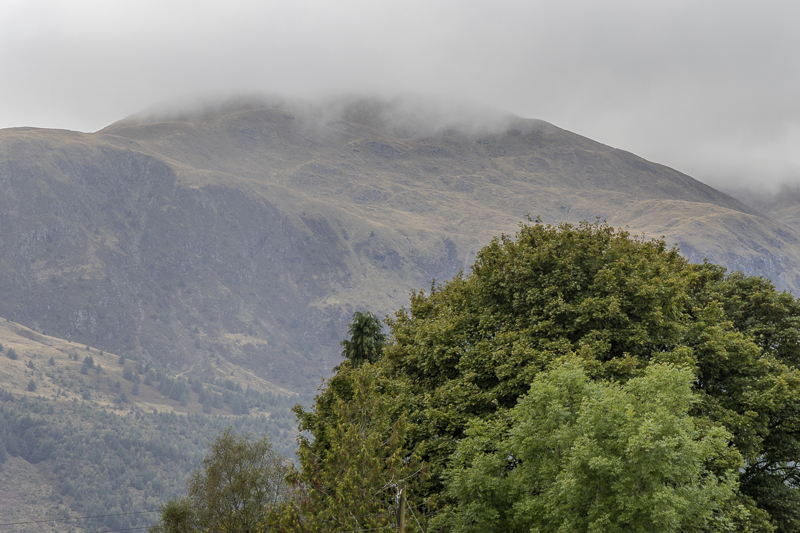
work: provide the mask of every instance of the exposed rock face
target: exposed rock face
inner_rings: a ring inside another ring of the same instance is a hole
[[[710,259],[750,274],[766,275],[783,288],[800,288],[796,231],[683,174],[538,121],[498,115],[482,119],[443,114],[434,122],[413,105],[397,101],[353,100],[326,107],[294,103],[243,102],[186,115],[122,121],[94,134],[20,128],[0,131],[0,314],[50,334],[116,352],[142,352],[157,360],[197,372],[211,371],[220,356],[250,369],[266,379],[295,388],[312,388],[338,361],[338,345],[351,312],[361,307],[385,314],[405,304],[409,290],[428,287],[432,279],[445,280],[471,264],[477,250],[500,232],[511,233],[527,214],[549,222],[603,219],[676,242],[691,260]]]

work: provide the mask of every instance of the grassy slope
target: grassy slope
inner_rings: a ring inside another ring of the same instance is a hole
[[[185,406],[159,392],[156,386],[150,386],[140,382],[140,396],[131,395],[132,382],[123,379],[124,366],[119,364],[120,356],[57,338],[44,335],[19,324],[0,318],[0,342],[5,350],[0,357],[0,386],[11,393],[44,399],[57,404],[83,400],[80,389],[90,390],[91,396],[90,404],[97,408],[118,409],[120,392],[126,392],[129,402],[123,406],[125,410],[164,411],[185,414],[202,414],[202,405],[197,402],[197,397],[194,393]],[[230,379],[260,392],[270,392],[291,396],[291,392],[259,378],[254,373],[220,359],[220,363],[208,379]],[[85,375],[80,373],[84,358],[90,355],[101,370],[92,369]],[[229,405],[221,409],[215,409],[215,414],[232,415]],[[6,355],[10,347],[16,352],[18,360],[10,360]],[[26,389],[32,379],[38,386],[32,393]],[[78,354],[78,362],[70,358],[70,354]],[[114,387],[118,381],[121,385],[121,390]],[[29,362],[33,362],[34,370],[27,366]],[[53,366],[48,363],[51,357],[54,362]],[[172,374],[178,376],[187,372]]]

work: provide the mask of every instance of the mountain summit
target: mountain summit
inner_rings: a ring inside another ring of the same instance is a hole
[[[314,102],[275,98],[244,98],[174,111],[157,110],[128,117],[93,134],[25,128],[0,129],[0,267],[0,315],[51,335],[119,353],[139,354],[188,373],[215,374],[224,359],[284,387],[309,390],[339,362],[339,343],[351,313],[359,308],[386,314],[406,304],[408,292],[449,278],[472,263],[476,252],[495,235],[512,232],[529,215],[550,222],[602,219],[649,236],[664,236],[694,262],[707,258],[733,269],[769,277],[781,288],[800,289],[798,234],[790,227],[766,217],[742,203],[679,172],[548,124],[495,111],[416,97],[388,99],[350,97]]]

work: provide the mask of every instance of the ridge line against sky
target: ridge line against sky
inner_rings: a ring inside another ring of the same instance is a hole
[[[93,131],[155,104],[200,93],[276,92],[305,98],[338,92],[396,93],[432,93],[481,102],[527,118],[537,118],[672,167],[715,186],[800,184],[800,33],[800,2],[692,1],[684,0],[622,1],[614,0],[510,1],[409,0],[378,2],[366,0],[233,1],[183,0],[7,0],[0,5],[0,127],[31,126]]]

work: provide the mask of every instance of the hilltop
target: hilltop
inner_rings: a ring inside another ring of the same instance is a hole
[[[344,98],[323,102],[249,98],[179,110],[144,113],[121,120],[93,134],[24,128],[0,130],[0,286],[0,315],[45,334],[158,364],[188,376],[210,376],[226,365],[241,368],[278,389],[311,392],[339,361],[339,344],[352,311],[366,308],[383,316],[406,304],[410,293],[469,268],[477,251],[499,233],[512,233],[528,215],[550,222],[602,219],[650,237],[664,236],[693,261],[710,260],[749,274],[766,275],[782,289],[800,289],[798,231],[684,174],[543,122],[494,111],[407,97],[398,99]]]

